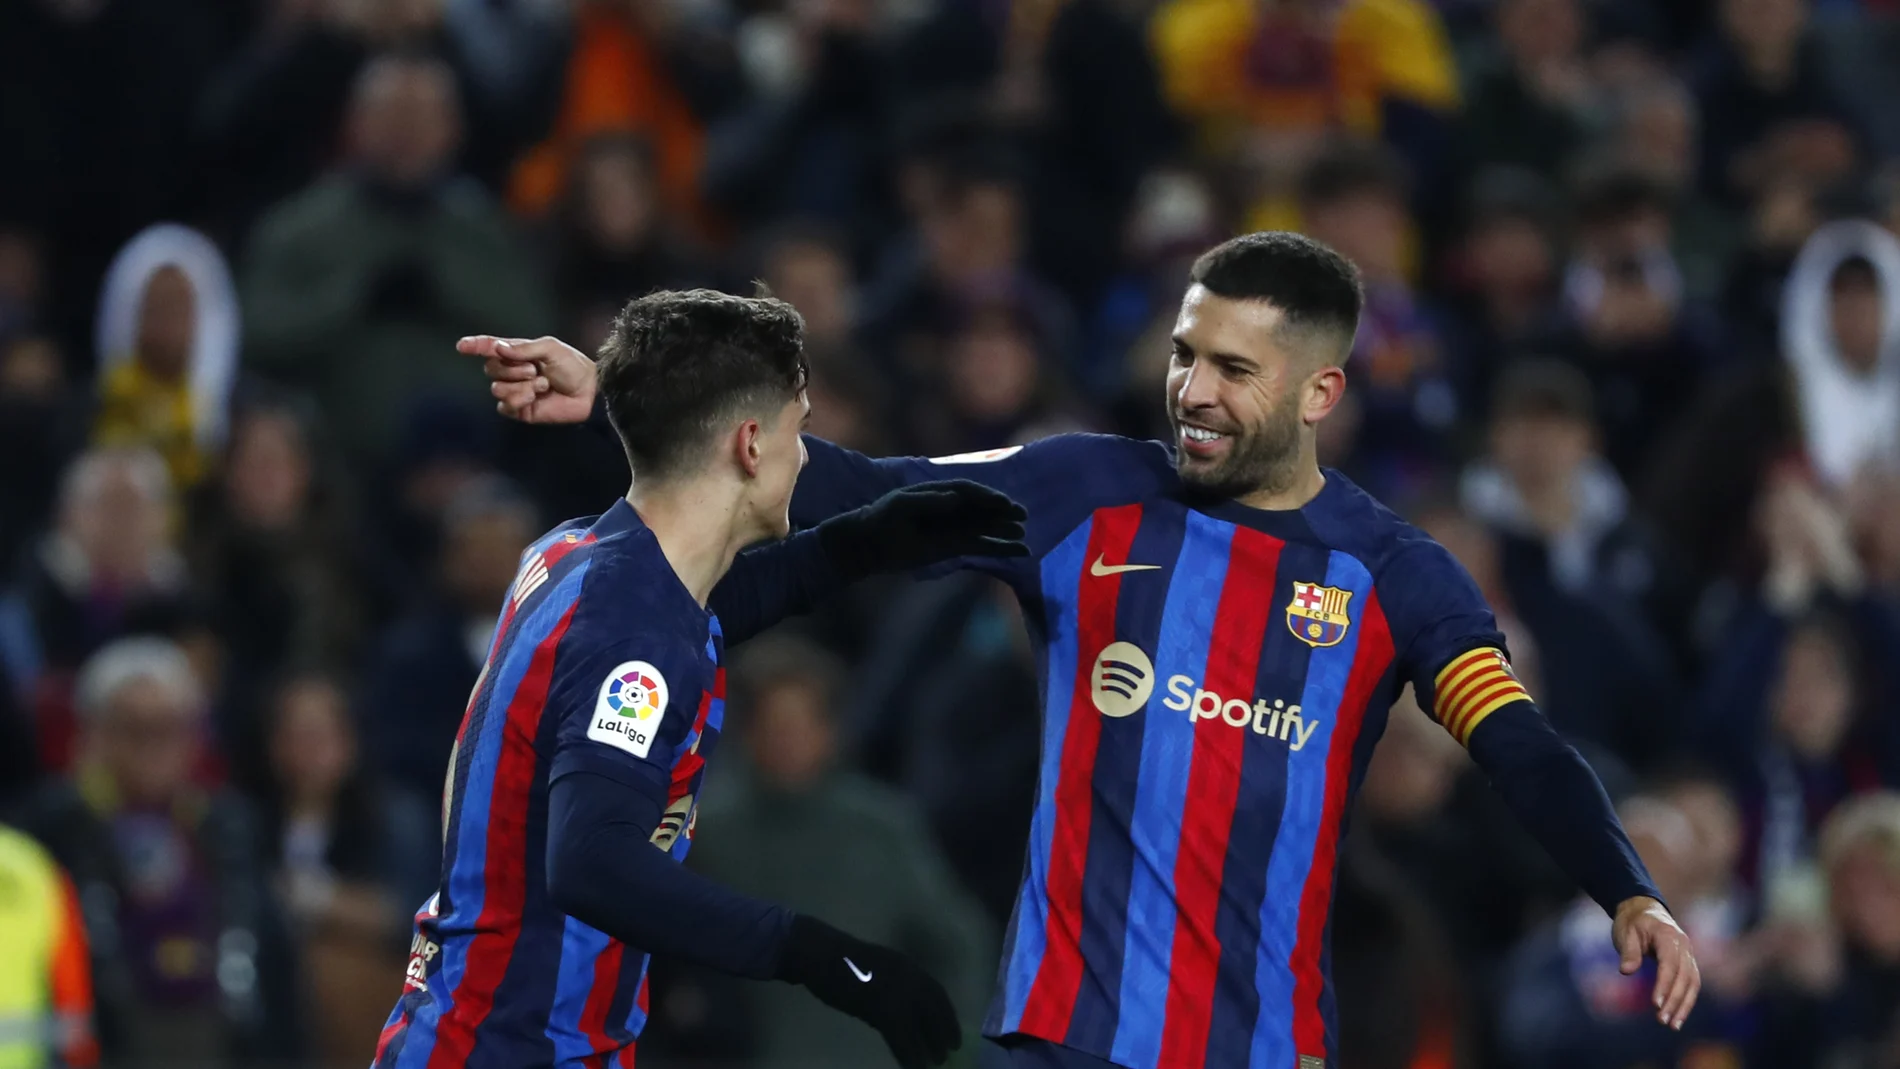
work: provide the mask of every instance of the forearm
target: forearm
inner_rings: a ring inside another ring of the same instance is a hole
[[[743,641],[788,617],[808,612],[824,597],[849,582],[849,568],[841,568],[828,556],[818,531],[806,531],[776,543],[751,549],[739,554],[728,572],[711,593],[708,606],[719,619],[728,647]]]
[[[1532,703],[1523,700],[1498,710],[1476,727],[1469,740],[1470,753],[1526,829],[1593,900],[1613,915],[1620,902],[1639,896],[1662,898],[1629,840],[1597,776],[1576,751],[1556,733]]]
[[[743,895],[691,871],[651,843],[650,836],[661,815],[653,800],[607,777],[589,772],[570,772],[550,785],[547,881],[551,901],[565,913],[630,946],[753,979],[773,979],[793,915],[783,907]]]
[[[897,458],[875,459],[808,434],[804,438],[809,460],[798,481],[791,505],[791,520],[796,527],[810,527],[831,517],[870,504],[894,489],[952,476],[981,478],[982,471],[940,471],[921,458]]]

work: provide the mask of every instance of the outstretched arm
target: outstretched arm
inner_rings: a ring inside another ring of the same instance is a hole
[[[1496,622],[1468,573],[1440,546],[1413,531],[1412,541],[1386,562],[1379,591],[1396,638],[1402,635],[1407,670],[1420,706],[1466,748],[1523,825],[1565,871],[1615,919],[1612,935],[1625,975],[1634,973],[1647,955],[1659,963],[1654,995],[1658,1019],[1678,1029],[1696,1002],[1700,981],[1690,942],[1670,914],[1595,773],[1550,726],[1512,670]]]
[[[698,699],[704,671],[699,652],[676,638],[647,633],[610,646],[558,651],[549,708],[559,711],[560,722],[549,772],[545,879],[550,900],[562,912],[632,947],[755,979],[776,979],[805,986],[824,1002],[877,1028],[906,1069],[939,1064],[960,1039],[953,1003],[938,983],[906,957],[778,905],[750,897],[688,870],[678,861],[691,834],[695,798],[688,792],[705,724]],[[663,705],[631,716],[606,696],[634,669]]]
[[[950,559],[970,557],[998,560],[1026,557],[1030,549],[1023,543],[1025,512],[1005,495],[972,482],[960,480],[924,484],[892,491],[868,505],[829,518],[811,530],[741,553],[712,593],[708,607],[719,617],[728,645],[739,643],[787,616],[804,613],[837,588],[876,574],[909,571]]]

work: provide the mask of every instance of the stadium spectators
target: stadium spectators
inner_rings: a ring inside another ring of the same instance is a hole
[[[157,455],[145,449],[108,449],[90,451],[74,461],[63,477],[57,523],[25,558],[3,615],[9,673],[34,710],[42,761],[51,769],[64,770],[70,761],[74,726],[73,680],[82,663],[99,648],[122,636],[152,631],[178,633],[190,625],[193,616],[186,574],[173,529],[175,503],[165,465]]]
[[[262,398],[240,405],[218,473],[189,503],[184,550],[204,618],[224,650],[225,721],[219,731],[242,779],[254,780],[264,766],[263,726],[251,712],[259,706],[265,684],[294,664],[344,664],[354,660],[382,602],[372,596],[389,571],[373,559],[340,484],[335,462],[324,457],[311,415],[298,403]]]
[[[181,226],[160,224],[144,231],[122,250],[108,273],[98,321],[99,407],[93,436],[97,445],[148,445],[166,459],[175,487],[187,491],[206,474],[209,452],[220,444],[226,432],[228,402],[236,370],[240,332],[236,296],[229,269],[217,247],[206,236]]]
[[[498,613],[514,580],[520,554],[541,527],[534,506],[504,484],[490,478],[464,488],[448,508],[439,568],[428,593],[378,640],[364,674],[363,711],[380,775],[392,784],[423,797],[440,797],[456,732],[479,670],[487,656]]]
[[[408,913],[429,881],[381,864],[410,817],[432,825],[445,763],[520,546],[548,520],[599,512],[627,473],[618,448],[589,429],[502,426],[456,336],[485,329],[597,343],[607,311],[647,288],[766,283],[805,316],[815,433],[868,452],[961,453],[1072,427],[1158,436],[1177,297],[1191,256],[1243,228],[1299,227],[1353,256],[1371,297],[1344,404],[1324,425],[1326,460],[1376,488],[1460,558],[1495,607],[1520,676],[1618,795],[1637,792],[1637,823],[1700,954],[1708,987],[1680,1048],[1618,1019],[1644,989],[1565,939],[1599,922],[1492,803],[1483,782],[1409,706],[1394,709],[1342,856],[1336,941],[1347,1069],[1551,1066],[1627,1035],[1655,1067],[1897,1065],[1889,812],[1900,772],[1900,367],[1894,64],[1900,6],[1886,0],[995,0],[171,0],[19,0],[0,11],[0,519],[0,803],[69,865],[91,920],[106,1064],[153,1030],[221,1065],[362,1063],[363,1045],[402,969],[362,919]],[[771,860],[770,879],[848,898],[896,888],[823,868],[817,805],[891,783],[922,816],[862,815],[890,857],[927,857],[928,898],[975,898],[999,925],[1015,900],[1036,751],[1037,669],[993,584],[967,576],[930,584],[866,583],[800,627],[811,666],[770,687],[778,723],[743,745],[825,755],[802,790],[732,780],[708,798],[700,861]],[[658,963],[653,1000],[677,1040],[703,994],[697,1044],[642,1047],[642,1061],[761,1065],[794,1049],[827,1066],[853,1058],[748,988],[721,988]],[[190,651],[193,701],[169,652],[132,699],[86,711],[74,681],[132,637]],[[176,926],[184,943],[218,945],[238,986],[157,980],[143,963]],[[228,914],[165,912],[222,886],[239,906]],[[830,706],[811,698],[829,654],[846,659]],[[165,804],[98,800],[101,781]],[[296,925],[302,965],[270,929]]]
[[[396,440],[401,409],[417,395],[438,393],[478,408],[483,394],[451,347],[456,337],[473,329],[532,335],[552,324],[542,285],[523,258],[511,224],[487,193],[453,169],[465,119],[453,73],[443,61],[389,53],[365,65],[355,79],[347,119],[352,165],[274,208],[258,226],[246,274],[247,361],[259,371],[311,391],[325,408],[339,444],[359,465],[385,459]],[[375,380],[385,388],[365,391],[361,384]]]
[[[46,844],[78,886],[90,942],[101,1035],[109,1065],[242,1065],[253,1059],[292,1056],[301,1049],[294,974],[256,849],[251,809],[229,793],[204,791],[192,781],[207,735],[205,694],[182,648],[161,638],[129,638],[106,646],[86,662],[78,681],[78,704],[84,721],[80,757],[72,779],[50,782],[23,806],[19,824]]]
[[[792,639],[761,640],[746,651],[734,670],[732,723],[747,757],[742,782],[721,782],[699,811],[692,867],[737,890],[783,902],[800,911],[821,911],[852,918],[854,934],[902,949],[944,983],[967,1020],[979,1017],[996,960],[997,932],[953,876],[910,802],[856,774],[838,769],[839,742],[835,717],[843,668],[822,650]],[[756,1015],[758,1052],[752,1064],[788,1068],[821,1062],[872,1064],[881,1056],[877,1034],[821,1011],[805,990],[773,985],[748,991]]]
[[[275,888],[293,926],[312,1001],[312,1030],[325,1063],[361,1064],[373,1056],[376,1036],[398,989],[410,918],[434,889],[439,867],[436,814],[418,796],[383,785],[363,765],[344,691],[336,680],[317,671],[290,676],[274,695],[269,744],[269,785],[262,808],[260,853],[270,864]]]

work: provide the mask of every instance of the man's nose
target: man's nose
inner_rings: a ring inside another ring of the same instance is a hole
[[[1184,410],[1201,409],[1214,406],[1218,400],[1218,377],[1203,365],[1197,364],[1187,369],[1178,389],[1177,400],[1179,407]]]

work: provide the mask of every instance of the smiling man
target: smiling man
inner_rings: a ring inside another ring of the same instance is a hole
[[[1392,703],[1409,682],[1422,706],[1469,751],[1529,829],[1614,920],[1613,938],[1627,973],[1656,958],[1655,1006],[1662,1022],[1678,1027],[1694,1003],[1700,981],[1687,939],[1666,910],[1592,771],[1550,728],[1513,673],[1493,617],[1471,579],[1443,548],[1316,460],[1316,428],[1339,401],[1362,300],[1355,269],[1329,248],[1296,234],[1258,233],[1228,241],[1197,260],[1175,327],[1166,398],[1176,440],[1167,444],[1093,435],[1061,435],[1013,449],[945,458],[871,459],[815,439],[792,506],[795,523],[814,524],[899,488],[954,472],[1003,490],[1028,507],[1029,559],[959,561],[1003,578],[1018,594],[1038,646],[1045,714],[1040,781],[1027,865],[985,1034],[994,1041],[984,1054],[997,1067],[1326,1069],[1339,1063],[1328,949],[1336,854],[1353,796]],[[512,345],[486,340],[465,348],[485,356],[503,412],[533,422],[583,419],[593,400],[592,370],[577,352],[550,341]]]

